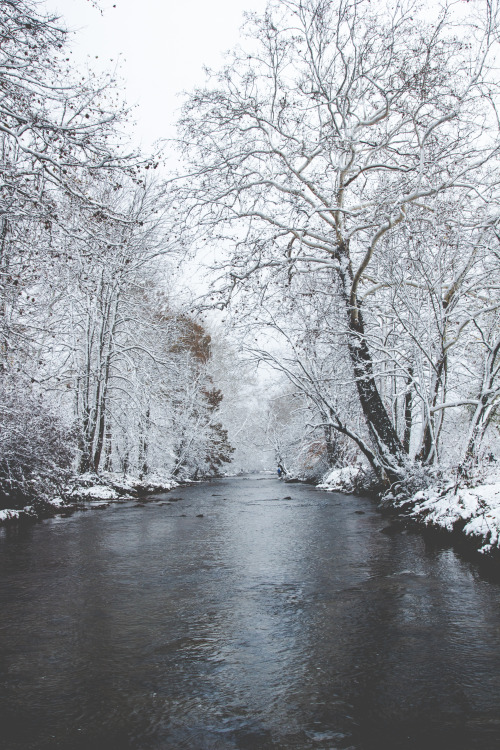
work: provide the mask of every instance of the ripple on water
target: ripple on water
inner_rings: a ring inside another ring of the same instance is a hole
[[[497,584],[486,581],[450,550],[436,547],[416,534],[403,536],[397,524],[388,525],[367,498],[333,496],[299,484],[285,487],[272,477],[246,477],[187,487],[159,501],[104,509],[34,526],[18,534],[0,533],[0,628],[2,639],[0,666],[0,719],[5,750],[157,750],[209,748],[267,750],[421,750],[497,750],[500,745],[500,592]]]

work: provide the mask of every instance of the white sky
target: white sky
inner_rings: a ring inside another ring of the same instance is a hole
[[[134,140],[147,148],[155,139],[173,136],[172,126],[176,118],[175,111],[180,105],[182,99],[175,95],[204,82],[203,65],[219,69],[223,62],[223,53],[237,43],[244,10],[263,12],[267,0],[99,0],[102,14],[87,0],[46,0],[46,7],[64,18],[66,26],[78,31],[71,44],[76,62],[83,64],[87,55],[94,66],[114,69],[116,61],[120,60],[120,75],[125,83],[124,97],[130,105],[138,104],[135,114],[136,125]]]

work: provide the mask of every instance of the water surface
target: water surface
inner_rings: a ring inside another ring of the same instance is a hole
[[[259,475],[178,489],[141,507],[136,502],[0,532],[0,747],[4,750],[64,748],[70,750],[245,750],[328,750],[497,750],[500,746],[500,587],[450,549],[394,528],[366,498],[341,496]]]

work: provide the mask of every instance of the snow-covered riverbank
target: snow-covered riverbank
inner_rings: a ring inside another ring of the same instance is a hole
[[[481,553],[500,552],[500,475],[491,475],[475,487],[461,487],[451,480],[428,486],[409,497],[387,493],[383,496],[382,503],[383,507],[394,510],[405,518],[428,527],[461,534],[470,539]],[[168,492],[179,485],[170,475],[151,475],[146,480],[110,473],[98,475],[89,474],[78,476],[62,496],[25,506],[21,509],[0,509],[0,525],[12,521],[42,518],[68,513],[80,508],[98,508],[113,503],[139,499],[148,495]],[[360,466],[349,466],[330,471],[317,487],[330,492],[355,493],[365,494],[367,485],[366,476]]]
[[[452,532],[460,532],[476,542],[481,553],[500,551],[500,480],[485,483],[471,488],[457,487],[456,483],[451,482],[444,486],[431,486],[418,492],[407,500],[394,500],[394,507],[400,509],[411,518],[428,526]]]
[[[382,503],[387,508],[392,508],[413,521],[426,526],[455,533],[461,533],[477,545],[479,551],[483,553],[500,552],[500,476],[494,474],[487,477],[474,487],[459,486],[455,480],[441,481],[417,492],[409,497],[395,496],[389,492],[384,495]],[[358,491],[363,472],[360,467],[345,467],[333,470],[326,475],[317,488],[332,492],[352,493]]]
[[[59,514],[70,513],[79,508],[103,507],[111,503],[137,499],[152,494],[168,492],[179,485],[170,475],[151,474],[147,479],[141,479],[133,476],[104,472],[100,475],[90,474],[79,475],[71,485],[67,486],[61,496],[36,502],[19,509],[14,508],[0,510],[0,525],[8,522],[51,517]]]

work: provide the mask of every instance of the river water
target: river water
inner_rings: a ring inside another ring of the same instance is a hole
[[[379,514],[369,499],[326,493],[304,485],[285,484],[270,476],[258,475],[177,489],[142,505],[130,503],[0,532],[0,747],[4,750],[63,748],[67,750],[261,750],[274,749],[327,750],[491,750],[500,748],[500,585],[447,547],[403,530]]]

